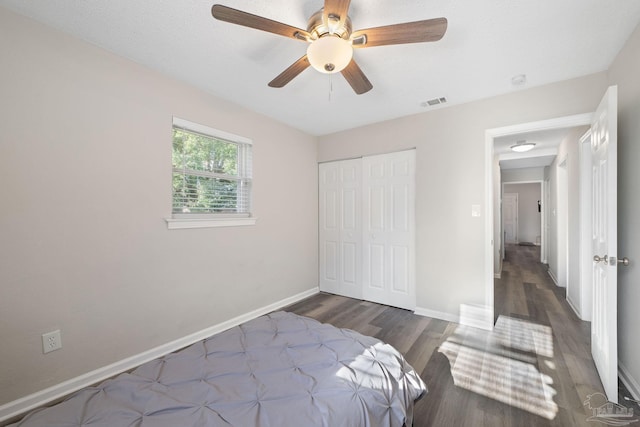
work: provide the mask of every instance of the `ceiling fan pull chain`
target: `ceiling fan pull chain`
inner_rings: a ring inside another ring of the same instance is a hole
[[[329,95],[328,99],[330,103],[332,100],[333,83],[332,78],[332,74],[329,74]]]

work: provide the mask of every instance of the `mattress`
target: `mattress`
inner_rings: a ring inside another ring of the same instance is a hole
[[[271,427],[296,426],[412,426],[413,402],[427,391],[424,382],[396,349],[374,338],[291,313],[280,311],[254,319],[166,356],[147,363],[128,373],[122,374],[97,386],[82,389],[59,404],[33,412],[11,427],[68,427],[73,426],[120,427],[259,426]]]

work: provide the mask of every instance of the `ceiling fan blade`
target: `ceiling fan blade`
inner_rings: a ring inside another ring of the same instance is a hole
[[[308,60],[306,55],[295,62],[269,83],[268,86],[276,88],[280,88],[283,87],[307,68],[308,68],[310,64]]]
[[[341,71],[342,74],[353,89],[358,95],[363,94],[367,92],[373,88],[371,83],[354,60],[352,59],[345,69]]]
[[[343,24],[346,20],[348,15],[348,11],[350,4],[350,0],[325,0],[324,5],[324,12],[325,22],[328,22],[328,16],[332,15],[339,18]]]
[[[219,20],[272,33],[299,40],[306,41],[310,40],[310,35],[307,31],[285,24],[225,6],[216,4],[212,8],[212,13],[213,17]]]
[[[354,42],[352,47],[371,47],[387,45],[426,42],[436,41],[441,39],[444,35],[446,31],[448,23],[447,18],[437,18],[427,20],[377,27],[355,31],[350,37]]]

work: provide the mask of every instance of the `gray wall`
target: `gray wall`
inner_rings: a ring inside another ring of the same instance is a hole
[[[640,179],[640,26],[628,41],[611,66],[608,73],[608,83],[618,85],[618,226],[618,257],[628,257],[632,263],[629,267],[618,268],[618,327],[619,359],[623,373],[635,380],[633,385],[637,399],[640,395],[640,340],[637,333],[640,322],[640,195],[638,187]]]
[[[557,278],[559,285],[567,287],[567,298],[580,315],[581,300],[580,279],[580,182],[580,168],[579,139],[588,130],[588,126],[574,128],[560,144],[557,157],[548,169],[548,177],[550,181],[549,239],[548,245],[549,253],[547,258],[550,272]],[[561,172],[565,175],[567,189],[564,202],[558,200],[558,176]],[[566,221],[564,225],[559,224],[558,212],[563,205],[566,210]],[[558,170],[561,162],[566,162],[563,171]]]
[[[499,159],[497,154],[494,154],[493,163],[492,191],[493,193],[493,227],[494,231],[493,242],[493,257],[494,277],[500,277],[502,269],[502,256],[504,249],[502,233],[502,214],[501,210],[502,202],[502,185],[501,181],[502,177],[502,172],[499,165]]]
[[[533,167],[530,168],[506,169],[502,170],[501,178],[503,183],[516,182],[540,181],[544,180],[544,167]]]
[[[567,152],[568,204],[567,240],[568,248],[568,271],[567,298],[579,315],[584,315],[581,311],[582,299],[580,266],[580,165],[579,140],[589,128],[587,127],[581,127],[573,130],[567,137],[563,143],[566,147],[561,146],[560,150]]]
[[[3,57],[0,69],[0,168],[2,172],[0,229],[0,404],[179,338],[317,286],[317,139],[222,100],[0,8],[0,47]],[[164,218],[171,214],[171,128],[173,115],[254,140],[254,213],[259,218],[256,226],[210,229],[168,230]],[[43,356],[41,333],[61,328],[64,348]]]

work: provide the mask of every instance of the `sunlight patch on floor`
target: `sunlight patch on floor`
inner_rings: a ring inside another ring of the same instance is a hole
[[[453,335],[442,344],[438,350],[450,360],[451,372],[455,385],[474,392],[549,419],[554,419],[559,409],[553,399],[556,393],[551,377],[540,372],[537,362],[539,358],[553,358],[553,341],[550,327],[500,315],[493,332],[487,332],[463,326],[458,327]]]
[[[495,325],[492,336],[500,344],[507,347],[523,351],[550,358],[553,358],[553,346],[552,331],[549,326],[541,325],[519,319],[512,318],[507,316],[500,316]]]

